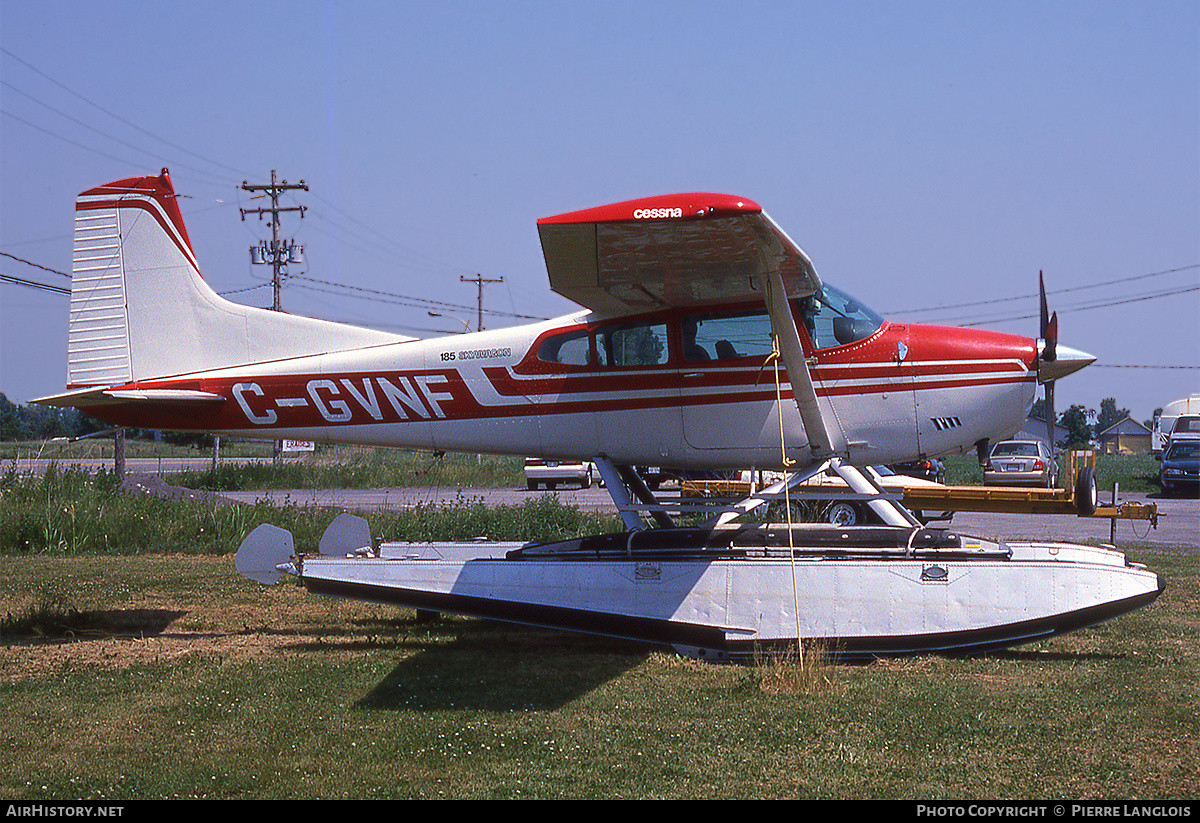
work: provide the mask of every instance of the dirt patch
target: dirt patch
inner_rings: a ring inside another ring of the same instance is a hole
[[[37,557],[12,559],[0,567],[0,684],[63,676],[82,669],[126,670],[134,666],[168,664],[191,657],[236,666],[272,655],[301,654],[314,648],[356,654],[365,646],[402,642],[412,618],[405,611],[356,602],[314,597],[299,586],[285,584],[269,587],[249,583],[235,574],[229,557],[153,556],[87,557],[69,558]]]
[[[115,670],[121,670],[137,665],[154,665],[168,663],[196,655],[244,660],[282,646],[280,638],[257,634],[219,635],[196,633],[172,633],[145,637],[109,637],[81,640],[32,640],[22,643],[0,646],[0,680],[7,683],[46,677],[80,668],[92,667]]]
[[[192,501],[218,505],[237,505],[240,501],[212,492],[168,485],[159,475],[134,473],[125,476],[121,484],[121,491],[130,494],[146,494],[166,499]]]

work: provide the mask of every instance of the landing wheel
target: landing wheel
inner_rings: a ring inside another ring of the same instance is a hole
[[[853,503],[843,501],[839,501],[832,504],[826,511],[826,517],[829,523],[840,526],[853,526],[858,524],[861,520],[861,515],[858,509]]]
[[[1098,488],[1094,469],[1089,466],[1081,468],[1076,479],[1074,493],[1075,503],[1078,513],[1083,516],[1089,516],[1094,514],[1098,505]]]

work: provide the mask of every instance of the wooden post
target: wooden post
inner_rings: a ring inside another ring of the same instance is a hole
[[[116,475],[119,480],[124,478],[125,474],[125,429],[118,429],[115,435],[114,446],[114,470]]]

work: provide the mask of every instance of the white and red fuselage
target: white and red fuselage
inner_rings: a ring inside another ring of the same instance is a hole
[[[667,465],[683,469],[780,467],[783,454],[804,461],[809,443],[784,365],[771,355],[771,328],[761,296],[750,294],[672,302],[618,316],[609,308],[514,328],[419,340],[236,305],[215,295],[202,280],[165,170],[162,176],[125,180],[83,193],[78,200],[68,393],[43,402],[75,406],[115,425],[143,428],[204,431],[254,437],[564,458],[605,455],[620,465]],[[1022,427],[1033,401],[1038,378],[1038,345],[1032,338],[979,330],[886,322],[849,297],[818,281],[819,291],[789,301],[822,416],[854,465],[874,465],[973,450],[979,441],[1004,439]],[[679,217],[658,198],[621,205],[619,227],[649,221],[662,225]],[[708,194],[711,221],[757,219],[762,210],[749,201]],[[597,220],[594,210],[544,219],[538,227],[548,229]]]
[[[778,467],[781,453],[779,415],[782,408],[786,441],[794,448],[808,444],[783,371],[779,404],[774,373],[761,356],[699,362],[686,361],[679,345],[683,310],[638,318],[666,325],[669,354],[663,364],[633,367],[561,364],[538,359],[541,342],[558,335],[588,333],[590,341],[608,322],[591,322],[586,314],[530,326],[257,363],[156,380],[136,381],[119,388],[134,390],[192,390],[226,397],[226,403],[197,403],[188,408],[136,402],[109,404],[89,411],[111,423],[137,428],[198,430],[272,439],[297,439],[451,451],[486,452],[561,458],[606,454],[619,464],[666,464],[680,468]],[[1034,340],[988,332],[885,322],[874,334],[851,345],[817,351],[811,368],[818,398],[845,435],[854,463],[881,464],[968,450],[980,439],[1003,439],[1020,427],[1033,401],[1036,376]]]

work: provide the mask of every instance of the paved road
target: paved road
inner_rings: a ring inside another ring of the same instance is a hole
[[[278,503],[288,501],[296,505],[311,505],[367,512],[414,506],[419,503],[431,504],[452,503],[460,497],[470,500],[480,499],[489,505],[518,505],[538,495],[553,494],[563,503],[588,511],[616,511],[607,492],[602,488],[530,492],[522,488],[499,488],[416,487],[366,490],[302,490],[229,492],[223,496],[248,502],[266,498]],[[1000,514],[972,512],[957,512],[950,526],[963,533],[984,537],[1014,540],[1028,539],[1082,542],[1109,542],[1112,525],[1110,520],[1063,515]],[[1200,553],[1200,500],[1141,494],[1122,494],[1121,501],[1157,504],[1159,512],[1158,528],[1154,528],[1145,520],[1118,520],[1116,526],[1117,545],[1145,544],[1151,546],[1189,547]],[[1101,505],[1111,503],[1111,495],[1101,492]],[[672,493],[664,492],[659,498],[669,502]]]

